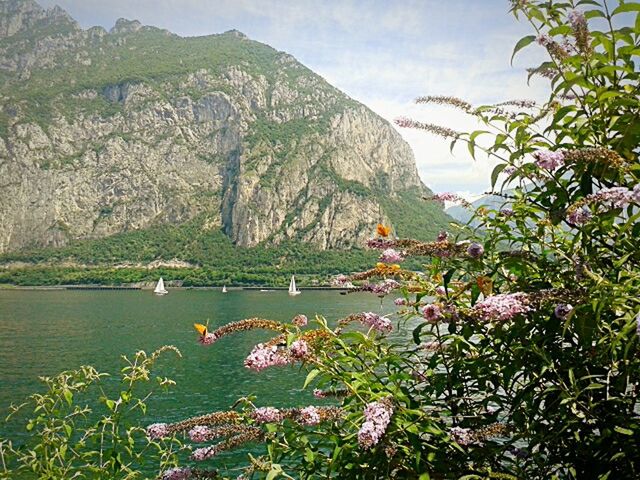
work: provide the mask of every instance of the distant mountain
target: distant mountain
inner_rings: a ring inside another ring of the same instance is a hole
[[[0,0],[0,211],[0,253],[35,247],[60,247],[78,240],[94,239],[167,225],[197,224],[199,235],[224,233],[236,246],[245,247],[289,241],[305,242],[320,249],[353,247],[370,236],[377,222],[391,223],[400,234],[431,238],[452,219],[433,203],[419,200],[430,193],[419,178],[411,149],[388,122],[335,88],[287,54],[251,40],[238,31],[202,37],[183,38],[164,30],[122,19],[108,32],[99,26],[84,30],[59,6],[47,11],[31,0]]]
[[[459,222],[465,224],[471,220],[474,212],[477,208],[484,207],[488,209],[492,209],[499,210],[508,204],[508,200],[502,197],[495,195],[484,195],[471,203],[471,208],[467,208],[457,205],[455,205],[445,209],[445,212]]]

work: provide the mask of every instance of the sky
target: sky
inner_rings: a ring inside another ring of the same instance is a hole
[[[415,105],[414,98],[424,95],[450,95],[459,97],[477,105],[515,99],[545,100],[547,87],[543,80],[534,80],[528,87],[525,69],[538,63],[542,58],[541,46],[533,45],[509,65],[514,44],[523,36],[531,33],[527,24],[516,20],[508,11],[508,0],[38,0],[43,7],[61,6],[85,27],[100,25],[108,29],[121,17],[164,28],[183,36],[205,35],[238,29],[252,39],[289,53],[338,88],[390,121],[400,116],[443,125],[462,131],[468,131],[478,127],[474,121],[450,108],[432,105]],[[450,152],[448,141],[421,131],[397,128],[413,149],[421,178],[426,185],[436,192],[453,191],[471,200],[488,189],[493,162],[485,158],[471,159],[464,144]]]

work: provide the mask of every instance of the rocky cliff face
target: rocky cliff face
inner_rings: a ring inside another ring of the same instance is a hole
[[[240,247],[292,239],[310,242],[321,248],[348,247],[368,238],[377,221],[394,222],[384,204],[407,201],[407,191],[416,198],[427,191],[419,179],[410,148],[388,123],[363,106],[345,96],[287,54],[250,40],[237,31],[205,37],[182,38],[135,21],[120,20],[109,33],[100,27],[84,30],[60,8],[44,10],[31,0],[0,0],[0,252],[35,246],[61,246],[73,239],[94,238],[163,223],[180,223],[201,215],[206,229],[221,229]],[[441,211],[431,212],[433,223],[442,224],[448,219]]]

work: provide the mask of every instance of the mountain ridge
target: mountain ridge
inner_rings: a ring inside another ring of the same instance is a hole
[[[223,232],[239,247],[296,240],[321,248],[348,248],[362,244],[378,222],[407,225],[424,235],[432,235],[452,220],[441,210],[425,204],[412,221],[402,217],[405,210],[416,213],[416,202],[429,191],[420,180],[411,150],[389,123],[335,88],[289,55],[252,40],[235,30],[203,37],[183,37],[133,20],[119,19],[109,33],[100,26],[84,30],[61,8],[44,10],[31,0],[6,0],[0,3],[0,69],[2,108],[0,112],[0,179],[0,189],[9,201],[0,207],[0,253],[36,247],[60,247],[82,239],[90,240],[164,224],[178,224],[203,217],[202,228]]]

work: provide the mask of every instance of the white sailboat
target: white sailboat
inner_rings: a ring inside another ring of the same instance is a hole
[[[225,284],[222,289],[222,293],[227,293],[227,289]]]
[[[164,286],[164,282],[162,277],[161,276],[154,290],[155,295],[164,295],[168,294],[168,292],[165,288]]]
[[[290,282],[289,289],[288,291],[289,295],[293,296],[297,295],[301,293],[301,291],[297,289],[294,275],[292,275]]]

